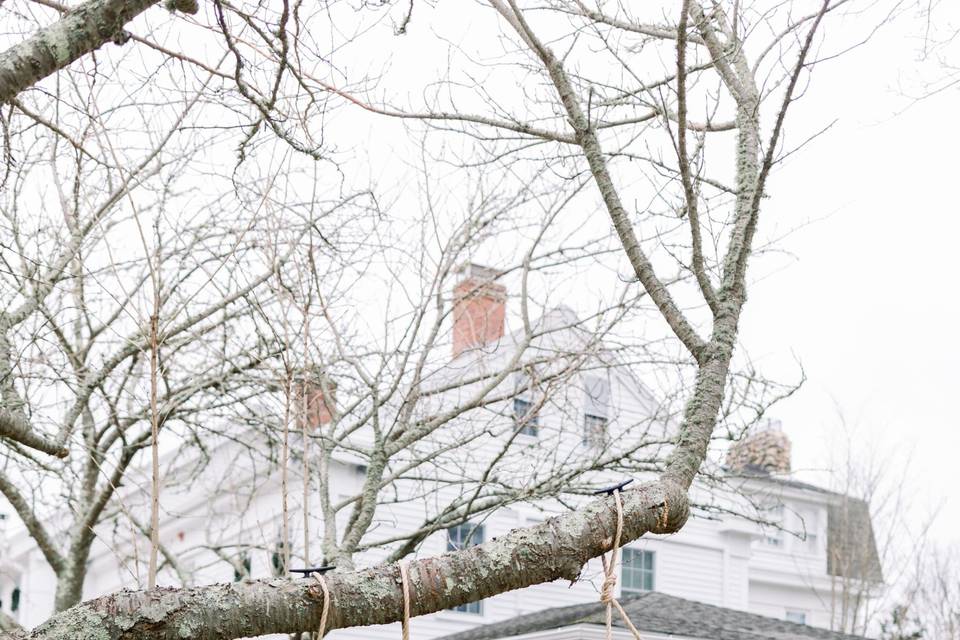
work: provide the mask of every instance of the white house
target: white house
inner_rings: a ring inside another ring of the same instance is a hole
[[[693,517],[679,534],[644,537],[623,548],[618,590],[646,637],[725,639],[729,637],[843,638],[827,631],[838,607],[838,581],[856,581],[867,596],[883,584],[865,504],[795,480],[790,476],[789,441],[773,426],[752,432],[729,451],[726,468],[728,491],[695,488],[694,500],[722,507],[706,517]],[[610,354],[577,331],[571,310],[557,309],[539,319],[536,342],[528,347],[525,358],[565,349],[570,341],[582,341],[572,352],[587,355],[574,375],[556,375],[548,399],[522,366],[501,381],[502,399],[466,415],[433,436],[436,447],[457,439],[473,418],[506,427],[499,432],[487,426],[475,446],[452,448],[445,462],[465,472],[486,465],[507,433],[515,440],[498,465],[498,482],[515,485],[549,470],[603,453],[612,441],[630,443],[641,437],[658,442],[669,436],[672,426],[658,415],[658,399]],[[197,583],[269,576],[279,569],[277,544],[281,482],[278,472],[269,473],[251,489],[250,475],[257,472],[236,440],[218,447],[200,475],[165,492],[161,541],[169,559],[160,582],[175,583],[178,575]],[[535,586],[411,621],[413,637],[424,639],[452,636],[461,640],[598,638],[600,563],[592,561],[576,584],[554,583]],[[515,355],[520,334],[504,332],[506,296],[492,271],[470,266],[459,289],[453,327],[454,358],[433,372],[438,385],[501,367]],[[56,580],[29,536],[8,505],[0,505],[5,524],[0,544],[0,609],[29,628],[50,617]],[[534,523],[588,498],[572,494],[564,500],[518,501],[427,536],[415,551],[420,555],[438,554]],[[105,523],[88,570],[85,598],[144,583],[138,568],[147,549],[138,533]],[[373,534],[383,540],[418,528],[429,506],[410,499],[378,506]],[[330,483],[338,497],[356,494],[363,479],[362,460],[342,452],[331,462]],[[334,638],[398,638],[397,625],[333,631]],[[121,495],[117,523],[127,511],[142,513],[146,497],[132,489]],[[437,399],[438,406],[459,401],[478,381],[452,387]],[[311,493],[305,504],[291,495],[291,513],[318,512]],[[387,556],[387,548],[361,552],[357,564],[374,563]],[[617,482],[624,476],[604,470],[591,476],[593,482]],[[189,463],[168,459],[169,474],[189,473]],[[287,473],[289,486],[301,486],[300,466],[293,464]],[[431,500],[454,495],[463,488],[452,487],[432,494]],[[535,376],[552,377],[556,363],[538,370]],[[329,412],[319,411],[312,420],[331,420]],[[318,533],[323,523],[314,521],[307,528]]]

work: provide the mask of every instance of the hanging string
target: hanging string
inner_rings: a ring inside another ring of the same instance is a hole
[[[328,588],[322,573],[318,572],[313,574],[320,586],[323,593],[323,605],[320,624],[317,633],[317,640],[322,640],[326,632],[326,628],[329,610],[330,597]]]
[[[604,570],[604,580],[602,585],[600,597],[601,603],[606,605],[605,621],[606,629],[606,640],[612,640],[612,612],[615,607],[636,640],[642,640],[641,635],[629,618],[627,614],[614,595],[617,582],[616,567],[624,520],[619,488],[612,492],[615,501],[617,516],[616,529],[609,560],[602,554],[601,559]]]
[[[401,562],[399,565],[403,595],[403,607],[402,630],[402,640],[409,640],[410,597],[409,588],[409,580],[407,572],[407,566],[405,562]]]

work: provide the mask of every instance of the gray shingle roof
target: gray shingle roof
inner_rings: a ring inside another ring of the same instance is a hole
[[[861,636],[854,636],[758,615],[696,602],[657,592],[647,592],[619,599],[622,605],[640,632],[671,634],[707,640],[862,640]],[[580,624],[604,625],[605,608],[599,601],[582,604],[548,609],[446,636],[439,640],[493,640]],[[614,626],[623,627],[623,622],[614,611]]]

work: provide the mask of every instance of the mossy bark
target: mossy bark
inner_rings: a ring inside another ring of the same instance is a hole
[[[90,0],[67,12],[56,22],[0,54],[0,104],[8,101],[40,80],[66,67],[79,58],[112,41],[123,42],[123,27],[135,17],[157,2],[155,0]]]

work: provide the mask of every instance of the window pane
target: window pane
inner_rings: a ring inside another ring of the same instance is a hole
[[[271,555],[271,563],[273,570],[275,576],[283,576],[286,572],[285,562],[284,558],[285,552],[284,543],[281,541],[277,541],[275,549]]]
[[[248,552],[245,551],[241,553],[240,566],[234,568],[234,581],[240,581],[251,576],[251,559]]]
[[[468,522],[457,525],[447,530],[447,551],[462,549],[480,544],[484,541],[484,525],[471,523]]]
[[[764,526],[765,533],[764,542],[767,546],[778,547],[784,547],[783,529],[785,508],[782,502],[769,502],[760,507],[761,512],[760,516],[772,524]]]
[[[584,432],[583,443],[592,446],[599,447],[606,444],[607,436],[607,418],[602,416],[587,414],[584,417]]]
[[[654,552],[627,548],[623,548],[622,553],[622,562],[621,575],[622,585],[621,589],[623,594],[627,595],[644,591],[650,591],[654,589]]]
[[[457,606],[450,610],[463,613],[476,614],[478,615],[482,613],[482,601],[479,601]]]
[[[584,411],[589,414],[606,417],[608,414],[608,408],[610,391],[608,379],[599,377],[588,377],[584,378],[585,396]]]
[[[792,611],[788,610],[786,613],[786,620],[800,624],[806,624],[806,616],[805,612],[796,611]]]
[[[520,398],[515,398],[513,402],[513,416],[516,423],[522,425],[520,434],[536,436],[538,431],[538,416],[533,410],[533,406],[530,401]]]

